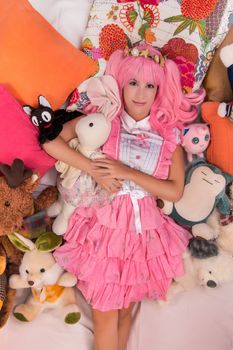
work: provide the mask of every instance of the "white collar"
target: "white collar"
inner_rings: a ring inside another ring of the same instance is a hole
[[[126,111],[123,111],[122,116],[122,123],[123,127],[127,132],[132,133],[137,133],[138,130],[148,131],[151,129],[150,122],[149,123],[150,116],[146,117],[143,119],[139,121],[135,121]]]

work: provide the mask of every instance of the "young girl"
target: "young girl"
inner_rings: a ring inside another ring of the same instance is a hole
[[[183,274],[182,257],[188,242],[189,234],[169,217],[163,215],[156,203],[157,197],[176,202],[182,195],[184,183],[184,169],[182,149],[179,145],[182,125],[195,119],[197,112],[197,104],[204,99],[204,92],[183,95],[181,87],[179,71],[175,63],[169,59],[164,60],[159,51],[148,45],[142,44],[130,50],[119,50],[113,53],[108,63],[106,74],[110,74],[117,80],[122,98],[122,110],[113,120],[111,134],[103,150],[108,158],[95,161],[88,160],[69,149],[65,142],[74,136],[75,121],[71,121],[57,139],[44,145],[45,150],[54,157],[88,172],[105,188],[110,192],[117,192],[112,202],[101,208],[77,208],[70,220],[69,227],[65,235],[66,243],[55,251],[56,260],[64,268],[78,276],[78,287],[92,307],[96,350],[125,350],[131,323],[131,310],[135,303],[146,298],[164,299],[172,279]]]

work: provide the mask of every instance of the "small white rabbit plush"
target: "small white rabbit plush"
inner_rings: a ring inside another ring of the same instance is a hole
[[[13,312],[15,317],[20,321],[28,322],[34,320],[43,310],[48,309],[59,308],[61,318],[68,324],[74,324],[78,322],[80,318],[80,314],[79,309],[76,303],[74,286],[77,282],[76,277],[68,272],[64,272],[62,268],[56,263],[51,251],[61,244],[61,238],[52,233],[46,232],[39,237],[34,244],[31,240],[25,238],[17,233],[9,235],[11,242],[19,249],[25,252],[19,270],[19,274],[15,274],[11,276],[9,281],[10,287],[14,289],[31,288],[31,292],[25,303],[16,306]]]
[[[87,207],[93,205],[101,205],[111,200],[113,196],[99,186],[90,175],[76,168],[69,166],[59,160],[56,164],[56,169],[61,173],[58,185],[60,195],[57,201],[47,210],[47,214],[51,217],[57,216],[53,224],[53,232],[59,235],[64,234],[67,228],[69,218],[77,206]],[[104,157],[100,149],[100,147],[107,141],[111,128],[111,122],[101,113],[92,113],[78,119],[75,129],[77,138],[71,140],[69,145],[90,159],[94,159]]]
[[[93,77],[83,82],[74,92],[72,96],[67,110],[72,111],[82,111],[88,115],[79,118],[76,127],[77,138],[70,141],[70,146],[77,150],[90,159],[95,159],[103,156],[101,152],[100,148],[107,140],[111,130],[111,122],[118,114],[121,108],[121,100],[118,85],[115,79],[109,75],[105,75],[101,77]],[[86,207],[97,205],[101,206],[105,203],[110,201],[114,197],[95,183],[93,178],[87,174],[79,170],[69,166],[61,162],[57,162],[56,168],[61,174],[60,178],[61,180],[58,186],[60,193],[58,201],[51,206],[47,211],[48,215],[56,218],[53,224],[53,230],[56,234],[61,235],[65,233],[67,228],[69,219],[75,208],[79,206]]]

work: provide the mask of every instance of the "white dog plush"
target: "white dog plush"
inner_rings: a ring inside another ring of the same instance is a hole
[[[45,309],[60,308],[60,314],[65,323],[70,324],[78,323],[80,317],[79,309],[76,303],[74,287],[72,288],[77,282],[76,277],[69,273],[63,271],[61,267],[57,264],[51,252],[56,247],[61,244],[61,238],[52,233],[45,233],[38,238],[35,244],[30,240],[16,233],[8,236],[9,238],[16,247],[25,252],[19,270],[19,275],[12,275],[9,282],[11,288],[16,289],[27,288],[31,288],[31,293],[25,303],[16,306],[13,313],[16,318],[21,321],[32,321]]]
[[[232,255],[220,249],[219,249],[217,255],[207,258],[199,259],[201,258],[192,257],[189,251],[185,252],[183,257],[185,272],[183,276],[175,279],[171,286],[168,290],[167,297],[167,301],[171,300],[173,296],[179,292],[189,290],[199,286],[203,286],[209,288],[215,288],[227,282],[233,281],[233,259]]]

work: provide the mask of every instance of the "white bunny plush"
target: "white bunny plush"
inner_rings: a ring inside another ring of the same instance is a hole
[[[85,81],[76,89],[71,97],[67,111],[82,111],[87,115],[78,119],[75,130],[78,137],[70,141],[69,145],[80,152],[85,156],[92,159],[103,157],[100,148],[107,140],[111,130],[111,122],[117,115],[121,107],[121,100],[117,83],[115,79],[109,75],[105,75],[101,77],[93,77]],[[69,219],[75,208],[79,206],[86,207],[97,205],[101,206],[112,199],[114,195],[111,195],[97,184],[92,177],[85,173],[62,162],[57,162],[56,167],[61,174],[58,186],[60,193],[58,200],[47,211],[48,215],[56,218],[53,224],[53,230],[56,234],[61,235],[65,233],[67,228]]]
[[[78,322],[80,318],[80,314],[79,309],[76,303],[74,286],[77,282],[76,277],[68,272],[64,272],[60,266],[56,262],[51,251],[61,244],[62,239],[53,233],[46,232],[39,237],[34,244],[31,240],[25,238],[19,234],[15,233],[8,236],[12,243],[19,249],[25,252],[19,268],[19,274],[15,274],[11,276],[9,281],[10,287],[14,289],[31,288],[31,292],[28,298],[24,304],[17,305],[14,310],[14,316],[20,321],[29,322],[35,319],[43,310],[48,309],[59,308],[61,318],[68,324],[74,324]]]
[[[64,234],[67,228],[68,221],[75,208],[79,206],[86,207],[93,205],[102,205],[113,198],[113,196],[99,186],[91,176],[84,172],[68,165],[60,161],[56,162],[56,169],[61,173],[58,187],[60,195],[57,201],[47,210],[47,214],[51,217],[57,216],[53,224],[53,232],[59,235]],[[101,113],[92,113],[78,119],[75,129],[78,138],[71,139],[69,146],[77,150],[88,158],[93,159],[104,157],[100,149],[100,147],[107,141],[111,128],[111,122]]]

